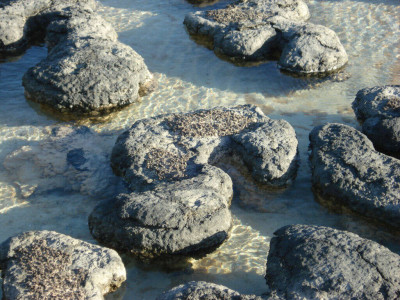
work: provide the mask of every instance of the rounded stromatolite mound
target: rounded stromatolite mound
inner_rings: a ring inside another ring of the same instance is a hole
[[[189,255],[216,247],[226,239],[232,223],[229,207],[233,192],[231,178],[220,169],[214,166],[221,160],[227,158],[242,160],[246,164],[257,181],[274,186],[284,186],[294,178],[297,165],[297,139],[293,128],[284,120],[271,120],[262,113],[260,109],[247,105],[230,108],[216,108],[208,110],[201,110],[185,114],[169,114],[137,121],[131,128],[119,136],[112,153],[111,164],[116,174],[122,176],[134,192],[129,195],[121,195],[116,199],[105,201],[95,208],[89,219],[89,225],[92,235],[104,244],[114,248],[145,256],[180,254]]]
[[[95,238],[107,246],[144,257],[151,257],[176,254],[187,255],[202,252],[207,252],[220,245],[227,237],[232,224],[232,218],[229,208],[232,195],[232,183],[230,177],[220,169],[210,166],[205,166],[196,177],[170,183],[159,184],[155,189],[141,193],[121,194],[116,198],[104,201],[97,206],[89,217],[89,227],[92,234]]]
[[[192,281],[185,284],[180,285],[170,290],[165,292],[161,295],[156,298],[158,300],[184,300],[188,299],[193,300],[201,300],[205,299],[210,300],[259,300],[263,299],[254,295],[242,295],[236,291],[230,289],[224,286],[206,282],[200,281]]]
[[[358,92],[352,105],[358,120],[363,123],[362,131],[371,139],[376,148],[388,154],[395,156],[399,156],[400,150],[400,85],[389,85],[387,86],[379,86],[371,88],[366,88],[359,91]]]
[[[143,58],[130,47],[119,42],[115,30],[93,10],[96,6],[94,1],[62,1],[54,6],[51,1],[31,1],[33,5],[28,5],[26,0],[15,0],[1,8],[5,13],[0,20],[0,29],[5,37],[0,36],[0,51],[7,53],[26,48],[30,41],[36,39],[38,34],[43,36],[49,48],[48,56],[36,65],[28,70],[23,78],[26,97],[31,100],[45,105],[59,112],[68,112],[80,115],[94,115],[122,107],[137,101],[139,97],[154,89],[153,79],[144,62]],[[9,39],[7,24],[15,19],[24,26],[17,26],[21,32],[14,35],[21,37]],[[41,3],[40,10],[31,8],[36,2]]]
[[[307,5],[302,0],[255,0],[245,1],[241,0],[229,5],[226,8],[192,13],[188,14],[185,18],[184,22],[190,34],[197,34],[209,36],[213,41],[215,50],[235,59],[246,60],[263,60],[276,57],[277,53],[281,53],[278,65],[283,69],[294,72],[311,74],[316,73],[324,73],[337,70],[347,63],[348,57],[336,34],[331,30],[323,26],[303,22],[310,17]]]
[[[207,110],[200,110],[184,114],[175,114],[163,115],[138,121],[128,130],[119,136],[112,152],[111,164],[115,173],[123,177],[132,190],[141,190],[156,186],[158,183],[173,180],[179,180],[196,176],[202,165],[207,164],[215,165],[224,157],[232,157],[234,153],[239,155],[251,172],[256,181],[273,186],[284,186],[291,182],[295,174],[297,163],[297,147],[298,143],[294,129],[289,123],[283,120],[273,120],[264,115],[260,109],[251,105],[245,105],[229,108],[219,107]]]
[[[314,128],[310,134],[312,180],[317,192],[323,200],[332,205],[343,205],[358,213],[380,221],[394,227],[400,228],[400,161],[376,151],[372,143],[364,134],[349,126],[340,124],[328,124]]]
[[[2,271],[3,283],[3,296],[5,300],[19,299],[103,299],[103,295],[117,289],[126,278],[126,272],[122,260],[115,251],[75,239],[65,235],[50,231],[30,231],[11,238],[0,245],[0,267]]]
[[[355,234],[321,226],[297,225],[291,225],[282,228],[277,231],[271,241],[267,262],[266,280],[271,290],[284,299],[397,299],[400,293],[400,256],[375,242],[362,238]]]

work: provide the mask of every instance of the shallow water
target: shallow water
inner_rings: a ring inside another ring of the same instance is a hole
[[[235,223],[231,236],[218,250],[202,259],[193,259],[184,266],[166,267],[141,263],[125,256],[129,280],[117,294],[109,295],[109,299],[152,299],[164,290],[190,280],[203,280],[223,284],[244,293],[262,294],[268,291],[263,277],[270,240],[274,231],[284,225],[297,223],[325,225],[352,231],[382,243],[400,254],[400,238],[382,227],[373,225],[360,217],[332,212],[317,202],[311,189],[311,174],[308,162],[308,134],[314,126],[328,122],[340,122],[359,128],[351,108],[356,92],[361,88],[387,84],[400,84],[400,5],[398,0],[330,1],[310,1],[311,22],[327,26],[336,31],[349,56],[349,63],[339,75],[324,79],[291,77],[279,71],[274,61],[251,67],[239,67],[220,59],[211,51],[193,41],[188,35],[182,23],[185,13],[208,7],[196,7],[183,0],[146,1],[132,0],[102,0],[101,14],[119,30],[120,40],[131,46],[142,56],[158,81],[158,89],[138,103],[112,114],[100,122],[80,121],[96,131],[96,146],[108,156],[118,134],[139,119],[163,113],[186,111],[220,105],[257,104],[272,118],[282,118],[290,122],[297,132],[301,162],[296,181],[285,190],[273,191],[259,188],[236,169],[228,166],[223,167],[234,179],[236,193],[232,206]],[[21,231],[46,229],[58,231],[94,243],[87,226],[87,216],[99,200],[97,196],[90,196],[67,184],[63,187],[63,174],[56,178],[50,173],[39,173],[42,161],[33,162],[14,154],[23,147],[41,147],[47,143],[49,132],[48,125],[72,125],[42,111],[39,106],[25,100],[21,80],[25,71],[43,58],[47,51],[45,47],[33,46],[19,58],[0,61],[0,242]],[[13,171],[14,165],[26,170],[24,174]],[[220,1],[210,7],[223,6],[227,1]],[[109,167],[98,164],[99,170]]]

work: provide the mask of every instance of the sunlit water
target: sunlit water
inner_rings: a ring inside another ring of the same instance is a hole
[[[284,225],[298,223],[324,225],[349,230],[382,243],[400,254],[400,238],[382,227],[373,225],[357,216],[333,212],[317,203],[311,189],[311,174],[308,162],[308,134],[314,126],[328,122],[340,122],[359,128],[351,108],[356,92],[361,88],[387,84],[400,84],[400,5],[398,0],[330,1],[312,1],[308,3],[312,15],[311,22],[327,26],[336,31],[349,55],[349,63],[339,75],[325,80],[309,78],[296,78],[280,73],[275,61],[252,67],[238,67],[217,57],[212,51],[195,43],[188,35],[182,22],[186,13],[200,9],[183,0],[146,1],[132,0],[103,0],[100,12],[118,30],[121,41],[131,46],[143,57],[158,81],[158,89],[150,95],[143,98],[141,103],[135,104],[98,122],[80,121],[95,131],[101,141],[98,146],[106,153],[110,152],[118,134],[139,119],[163,113],[180,112],[220,105],[229,106],[248,103],[259,105],[271,118],[282,118],[290,122],[297,132],[301,162],[296,180],[285,190],[276,191],[260,188],[235,168],[225,165],[224,169],[234,178],[236,192],[232,207],[235,222],[230,238],[216,251],[201,259],[192,259],[185,265],[162,267],[157,264],[146,264],[125,256],[129,281],[110,299],[152,299],[164,290],[190,280],[203,280],[223,284],[244,293],[262,294],[269,290],[263,278],[270,240],[274,231]],[[100,199],[59,188],[51,177],[31,178],[26,183],[9,169],[10,155],[25,146],[32,147],[45,143],[48,137],[48,126],[67,124],[43,112],[38,106],[25,100],[20,80],[25,71],[46,56],[46,48],[34,46],[30,48],[22,57],[3,61],[0,65],[0,241],[22,231],[46,229],[54,230],[94,243],[87,226],[87,216]],[[227,1],[219,1],[214,6],[223,6]]]

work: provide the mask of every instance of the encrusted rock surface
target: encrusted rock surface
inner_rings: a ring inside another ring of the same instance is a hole
[[[400,85],[388,85],[386,86],[379,86],[371,88],[366,88],[359,91],[352,105],[358,120],[363,123],[362,131],[372,140],[376,148],[388,154],[393,155],[398,157],[400,153]]]
[[[62,234],[50,231],[32,231],[20,234],[7,240],[0,245],[0,267],[3,279],[3,296],[5,300],[19,299],[103,299],[103,295],[115,290],[126,280],[126,272],[122,261],[118,254],[113,250],[84,242]]]
[[[400,228],[400,161],[376,151],[372,143],[364,134],[349,126],[340,124],[328,124],[314,128],[310,134],[312,177],[313,185],[324,200],[336,205],[344,205],[356,212],[388,224],[393,227]]]
[[[144,62],[143,58],[128,46],[121,43],[117,40],[117,34],[110,24],[103,19],[95,12],[96,2],[92,0],[80,1],[40,1],[14,0],[0,8],[2,13],[0,19],[0,52],[11,53],[25,49],[31,41],[43,36],[49,48],[48,56],[36,65],[28,70],[23,78],[26,97],[31,100],[43,104],[57,111],[78,114],[94,115],[121,107],[137,101],[139,97],[154,89],[153,79]],[[10,22],[17,25],[9,26]]]
[[[4,166],[13,182],[18,188],[22,197],[28,197],[34,193],[38,194],[61,188],[66,192],[73,191],[98,198],[112,197],[119,193],[123,187],[121,180],[114,175],[109,164],[109,157],[108,146],[105,139],[97,135],[87,127],[83,126],[75,128],[67,126],[52,126],[42,129],[49,138],[23,146],[5,157]]]
[[[98,240],[111,247],[145,256],[154,256],[168,254],[183,254],[188,255],[215,247],[222,243],[228,235],[232,222],[229,207],[233,192],[231,178],[220,169],[214,166],[223,158],[229,158],[243,160],[257,181],[274,186],[285,186],[294,178],[297,166],[297,139],[293,128],[284,120],[272,120],[265,116],[260,109],[254,106],[246,105],[229,108],[220,107],[209,110],[200,110],[185,114],[169,114],[137,121],[131,128],[119,136],[112,152],[111,164],[116,174],[121,175],[134,192],[128,195],[121,195],[115,199],[105,201],[95,208],[89,219],[89,225],[92,235]]]
[[[355,234],[321,226],[297,225],[291,225],[282,228],[277,231],[271,241],[267,262],[266,280],[271,290],[284,299],[397,299],[400,294],[400,256],[375,242],[362,238]]]
[[[260,300],[263,298],[253,295],[242,295],[236,291],[230,289],[224,286],[206,282],[200,281],[192,281],[185,284],[180,285],[170,290],[165,292],[161,295],[157,297],[157,300],[201,300],[205,299],[210,300]]]
[[[280,68],[297,73],[324,73],[334,71],[342,67],[347,63],[348,57],[336,34],[331,30],[323,26],[305,23],[310,16],[307,5],[302,0],[240,0],[222,9],[203,11],[188,14],[185,18],[184,23],[191,34],[197,34],[209,36],[213,41],[215,50],[235,59],[248,60],[263,60],[276,57],[277,52],[281,53],[278,63]]]
[[[200,167],[205,164],[217,164],[220,159],[225,156],[231,157],[235,153],[239,154],[251,172],[255,180],[261,183],[276,186],[283,186],[289,183],[294,177],[297,165],[297,141],[295,132],[291,125],[283,120],[273,120],[265,116],[259,108],[251,105],[244,105],[230,108],[219,107],[208,110],[199,110],[192,113],[163,115],[138,121],[128,130],[119,136],[112,152],[111,164],[116,174],[122,176],[130,186],[131,190],[142,190],[168,180],[177,180],[196,176]]]

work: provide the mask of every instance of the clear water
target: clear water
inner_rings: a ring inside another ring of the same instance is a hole
[[[202,259],[193,259],[184,266],[166,267],[141,263],[132,258],[124,257],[129,277],[124,287],[108,299],[152,299],[164,290],[190,280],[203,280],[223,284],[244,293],[262,294],[269,290],[263,278],[270,239],[274,231],[284,225],[297,223],[325,225],[352,231],[377,241],[400,253],[400,238],[384,228],[352,215],[335,213],[320,205],[311,190],[311,174],[308,162],[308,134],[314,126],[328,122],[345,123],[359,128],[351,108],[356,92],[361,88],[387,84],[400,84],[400,4],[398,0],[366,0],[352,1],[344,0],[310,1],[311,22],[327,26],[336,31],[349,55],[349,63],[339,75],[326,79],[296,78],[280,73],[275,62],[249,67],[239,67],[218,58],[214,53],[190,39],[182,23],[185,13],[208,7],[196,7],[183,0],[102,0],[101,14],[117,28],[121,40],[141,54],[158,81],[158,89],[142,101],[99,121],[93,122],[89,120],[78,122],[92,128],[102,142],[97,145],[109,154],[117,136],[136,120],[162,113],[186,111],[223,105],[228,106],[249,103],[259,105],[265,113],[274,118],[282,118],[290,122],[295,129],[298,137],[301,163],[295,183],[285,190],[271,191],[257,187],[234,167],[224,167],[233,176],[237,191],[232,207],[235,223],[231,236],[218,250]],[[0,241],[22,231],[46,229],[54,230],[94,243],[87,226],[87,217],[99,199],[75,192],[68,192],[60,188],[51,177],[30,178],[26,183],[6,168],[5,161],[10,161],[10,155],[25,146],[33,147],[47,142],[48,126],[70,124],[43,112],[38,106],[25,100],[21,80],[25,71],[46,56],[46,48],[35,46],[18,58],[0,62]],[[28,165],[36,170],[42,168],[34,162]],[[227,1],[218,1],[213,6],[223,6]],[[42,186],[40,192],[35,188]]]

